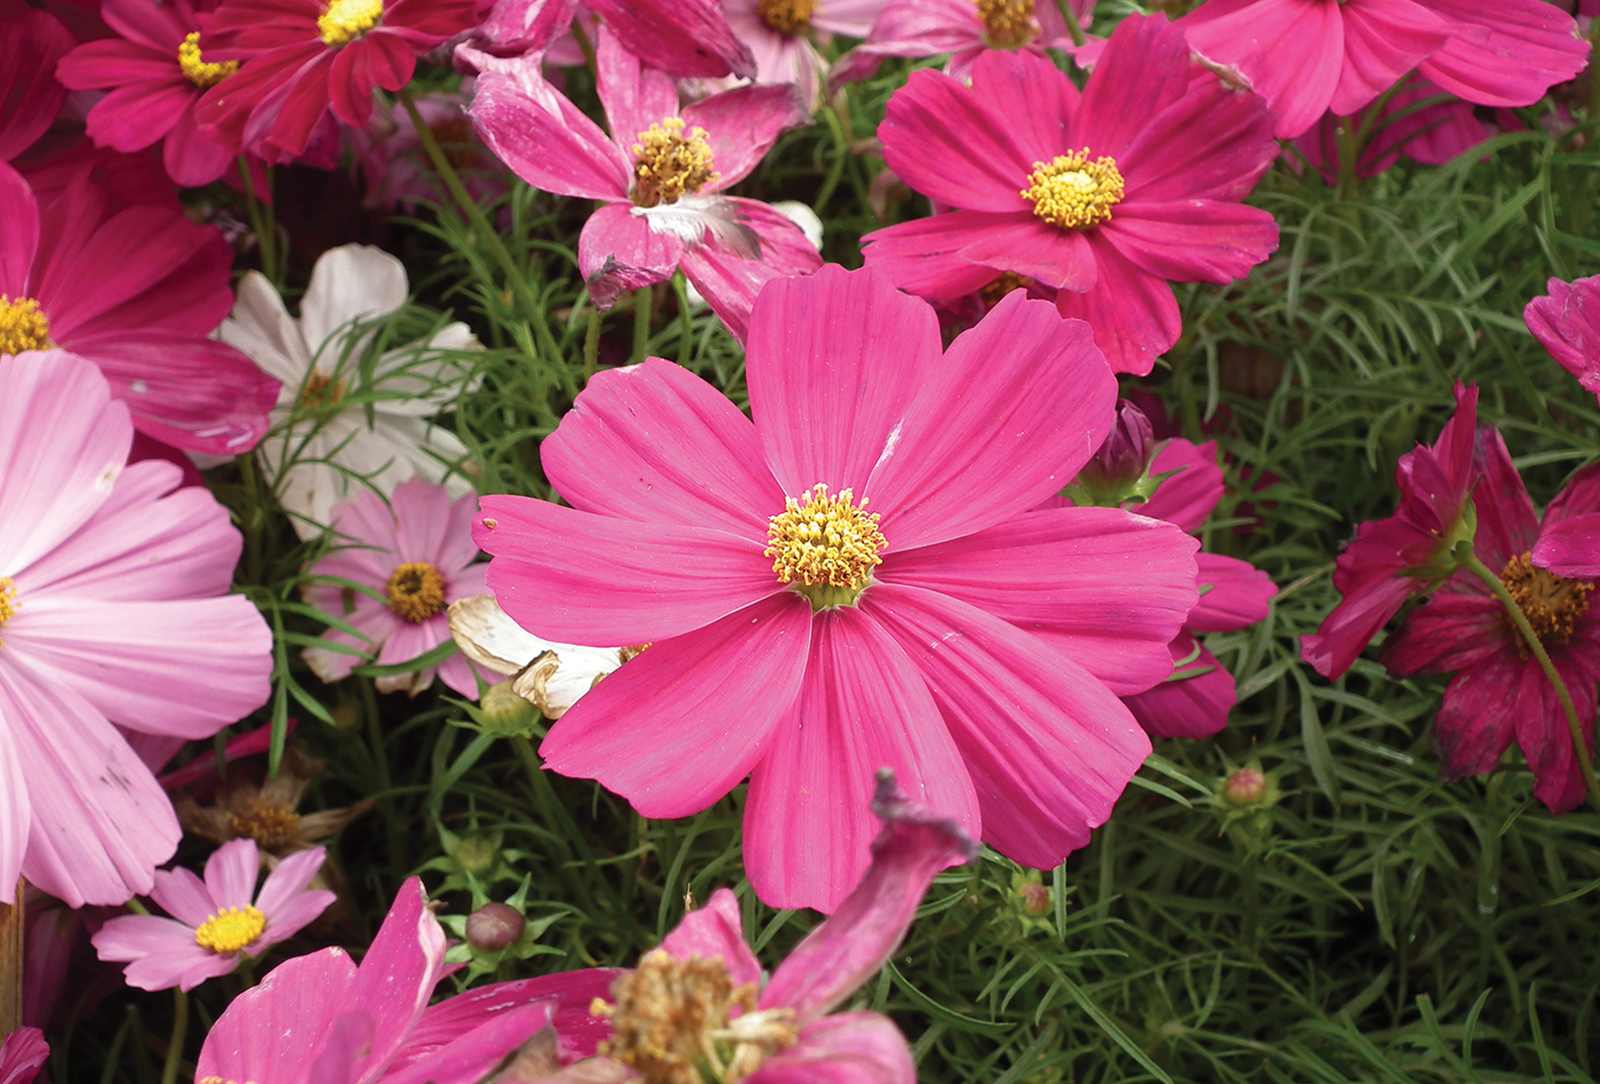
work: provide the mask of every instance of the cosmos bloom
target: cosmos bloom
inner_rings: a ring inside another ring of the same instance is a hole
[[[151,899],[173,917],[139,914],[121,915],[107,921],[91,940],[101,961],[129,963],[124,971],[127,984],[150,992],[177,986],[188,992],[208,979],[231,973],[238,965],[240,952],[255,958],[276,942],[286,940],[320,915],[335,898],[332,892],[306,890],[327,854],[320,848],[302,851],[280,863],[256,893],[259,860],[255,841],[242,838],[223,845],[207,860],[204,881],[187,869],[157,870]]]
[[[1074,44],[1063,16],[1053,0],[889,0],[875,20],[865,41],[840,59],[829,74],[831,87],[871,78],[885,58],[951,55],[946,70],[953,78],[966,79],[976,58],[986,49],[1023,50],[1043,56],[1045,49],[1072,49]],[[1095,0],[1071,0],[1081,29],[1090,26]]]
[[[357,967],[345,951],[335,947],[285,961],[256,986],[235,997],[208,1033],[195,1068],[196,1081],[269,1081],[284,1084],[476,1084],[488,1078],[519,1045],[553,1020],[565,1039],[560,1054],[567,1060],[590,1055],[602,1029],[587,1013],[594,997],[604,993],[618,972],[605,968],[563,977],[558,992],[549,978],[489,985],[428,1006],[436,984],[447,974],[445,934],[430,910],[420,879],[412,876],[402,886],[377,936]]]
[[[590,0],[582,6],[601,18],[625,48],[648,67],[674,76],[708,78],[732,75],[749,77],[755,74],[755,62],[748,47],[733,32],[722,12],[720,0]],[[487,18],[473,33],[473,44],[465,49],[468,56],[475,50],[497,57],[518,57],[544,53],[567,31],[579,9],[578,0],[497,0]]]
[[[270,631],[247,598],[227,593],[243,541],[224,510],[204,488],[177,489],[179,469],[163,460],[125,465],[133,423],[93,364],[58,351],[17,355],[0,363],[0,507],[14,527],[0,543],[0,623],[5,649],[0,655],[0,902],[12,902],[18,875],[75,907],[88,903],[117,904],[152,888],[154,867],[172,855],[180,834],[170,803],[151,772],[112,724],[136,731],[194,739],[207,738],[266,702],[272,665]]]
[[[587,221],[579,240],[579,267],[597,307],[609,310],[621,293],[667,280],[679,266],[737,338],[743,339],[753,301],[761,286],[775,276],[804,274],[820,266],[820,257],[795,224],[762,202],[720,194],[753,170],[784,129],[803,123],[807,114],[789,87],[745,87],[717,94],[680,109],[673,79],[643,66],[603,27],[596,38],[598,88],[611,132],[610,137],[535,73],[487,72],[479,78],[470,112],[484,141],[521,178],[543,191],[605,202]]]
[[[449,195],[425,160],[418,134],[403,106],[397,102],[386,111],[376,111],[365,128],[344,131],[367,189],[362,206],[391,212],[398,207],[408,213],[415,213],[419,203],[444,201]],[[460,93],[433,93],[417,96],[414,104],[429,130],[449,158],[467,191],[482,207],[497,205],[507,190],[507,177],[499,162],[478,139],[463,111],[470,92],[470,80]]]
[[[30,1084],[49,1057],[49,1047],[40,1030],[33,1027],[22,1027],[0,1039],[0,1084]]]
[[[1169,281],[1233,282],[1276,249],[1279,231],[1270,213],[1240,204],[1280,151],[1271,136],[1272,118],[1260,96],[1233,90],[1192,63],[1182,32],[1159,17],[1131,17],[1120,23],[1082,93],[1050,61],[1029,53],[984,52],[973,64],[971,86],[934,71],[919,71],[891,98],[880,133],[888,167],[915,190],[956,211],[875,231],[864,238],[866,263],[886,270],[899,286],[938,303],[948,303],[1010,274],[1056,290],[1060,314],[1087,320],[1096,341],[1115,371],[1145,374],[1178,337],[1182,326]]]
[[[54,15],[24,7],[19,11],[0,16],[0,87],[6,88],[0,96],[0,162],[10,161],[29,148],[54,122],[66,98],[67,90],[55,76],[56,64],[77,44],[72,35]]]
[[[826,45],[834,33],[861,40],[867,37],[887,0],[723,0],[723,10],[734,33],[749,46],[755,60],[755,81],[765,84],[793,84],[809,110],[815,107],[828,64],[818,47]]]
[[[131,412],[139,430],[163,442],[187,450],[232,455],[252,448],[267,430],[267,413],[278,386],[233,348],[207,338],[233,303],[228,277],[233,255],[217,230],[190,222],[175,203],[137,205],[112,214],[109,193],[81,173],[59,197],[41,206],[20,174],[0,163],[0,292],[0,356],[60,347],[93,361]]]
[[[451,639],[447,605],[484,593],[486,566],[472,564],[478,553],[470,528],[477,496],[470,492],[454,500],[444,486],[414,478],[396,486],[389,502],[368,491],[333,509],[331,525],[342,547],[315,563],[312,575],[346,580],[375,591],[381,599],[326,583],[311,583],[305,590],[307,601],[340,618],[367,637],[367,642],[338,629],[327,629],[322,638],[366,652],[377,649],[377,665],[397,665],[418,658]],[[315,673],[327,683],[343,679],[363,656],[308,646],[302,654]],[[469,660],[457,653],[436,668],[446,684],[462,695],[476,700],[478,685]],[[432,685],[435,668],[375,679],[379,692],[404,691],[413,696]]]
[[[1534,336],[1560,365],[1578,379],[1584,390],[1600,396],[1600,275],[1567,282],[1553,277],[1547,281],[1548,295],[1532,299],[1524,309],[1525,322]]]
[[[1535,777],[1534,794],[1556,814],[1574,809],[1585,800],[1585,784],[1574,752],[1569,724],[1556,692],[1501,605],[1479,578],[1464,570],[1444,582],[1383,646],[1382,662],[1397,676],[1455,671],[1435,720],[1433,738],[1445,780],[1490,772],[1512,740],[1520,747]],[[1600,612],[1591,607],[1594,579],[1562,577],[1536,565],[1531,557],[1554,527],[1581,515],[1593,519],[1600,510],[1600,464],[1579,470],[1539,517],[1496,429],[1484,426],[1477,431],[1477,464],[1483,478],[1472,496],[1477,513],[1476,556],[1498,575],[1538,636],[1573,700],[1585,743],[1592,748],[1600,665]]]
[[[113,88],[88,112],[87,133],[97,144],[132,153],[162,141],[162,158],[168,174],[179,186],[200,186],[216,180],[226,172],[239,151],[196,126],[195,106],[204,91],[236,73],[238,62],[208,62],[201,48],[199,15],[191,0],[103,0],[102,15],[120,36],[79,45],[61,61],[56,73],[63,84],[74,89]]]
[[[396,257],[371,246],[347,245],[329,250],[317,260],[297,318],[291,317],[273,286],[256,271],[244,275],[232,316],[222,323],[219,338],[247,354],[283,384],[272,417],[274,434],[261,445],[260,460],[300,538],[314,538],[328,525],[335,505],[367,487],[387,497],[399,483],[415,476],[445,484],[454,498],[470,492],[470,484],[449,468],[467,458],[467,449],[451,432],[426,421],[466,388],[470,370],[458,360],[433,352],[477,349],[478,343],[465,323],[449,323],[428,341],[387,351],[374,362],[370,383],[357,389],[377,396],[358,403],[345,402],[359,373],[362,351],[371,334],[358,325],[394,313],[405,303],[410,289],[404,267]]]
[[[549,769],[602,782],[650,819],[690,816],[751,776],[745,815],[745,866],[759,896],[776,906],[834,909],[866,869],[874,827],[866,820],[871,770],[892,767],[914,796],[1021,863],[1049,869],[1090,839],[1150,747],[1117,695],[1145,690],[1171,673],[1168,645],[1196,600],[1194,541],[1175,527],[1113,509],[1034,509],[1075,474],[1111,426],[1116,382],[1080,321],[1063,322],[1050,305],[1013,294],[943,353],[935,312],[870,268],[851,273],[829,264],[811,277],[769,282],[754,309],[746,357],[753,422],[704,381],[661,359],[598,375],[540,449],[546,476],[571,507],[511,496],[483,497],[474,537],[493,557],[488,580],[505,612],[535,635],[567,643],[652,645],[594,687],[553,726],[540,751]]]
[[[1330,681],[1340,676],[1407,600],[1456,568],[1452,552],[1456,542],[1473,538],[1467,508],[1479,472],[1473,461],[1478,388],[1456,384],[1457,411],[1432,447],[1420,446],[1398,459],[1395,479],[1401,493],[1400,506],[1392,517],[1360,524],[1356,537],[1338,556],[1332,582],[1343,598],[1321,625],[1317,633],[1301,637],[1302,657]]]
[[[350,807],[326,809],[303,815],[296,811],[310,781],[320,774],[326,765],[291,746],[285,749],[277,776],[262,780],[264,767],[251,775],[231,767],[212,797],[213,805],[201,806],[187,791],[179,790],[174,794],[174,807],[186,832],[222,844],[246,837],[257,844],[263,864],[270,868],[276,860],[310,849],[315,842],[334,835],[373,806],[372,798],[363,799]],[[162,784],[171,787],[166,776]]]
[[[1489,139],[1494,131],[1477,118],[1472,104],[1444,93],[1437,85],[1417,76],[1384,101],[1359,156],[1355,174],[1364,178],[1375,176],[1393,167],[1402,155],[1423,164],[1442,166]],[[1294,145],[1331,185],[1336,182],[1340,171],[1339,118],[1330,113],[1294,141]]]

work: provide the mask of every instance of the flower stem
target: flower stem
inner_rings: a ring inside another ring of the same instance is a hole
[[[1359,185],[1358,162],[1361,149],[1360,135],[1351,116],[1338,118],[1337,127],[1337,138],[1339,154],[1339,175],[1335,196],[1340,200],[1347,199],[1354,194]]]
[[[1085,34],[1075,12],[1071,6],[1070,0],[1054,0],[1064,19],[1069,33],[1075,46],[1082,47],[1086,41]]]
[[[175,1016],[172,1030],[169,1040],[161,1077],[161,1084],[176,1084],[179,1069],[188,1026],[189,1010],[189,999],[181,987],[174,987],[175,1003]]]
[[[646,286],[634,291],[634,323],[633,346],[631,359],[634,364],[642,363],[648,354],[653,298],[653,287]]]
[[[248,156],[242,154],[236,159],[252,230],[256,237],[263,275],[277,288],[281,290],[282,283],[277,269],[276,239],[276,228],[272,204],[256,197]],[[270,171],[267,176],[270,185]]]
[[[1574,750],[1592,804],[1600,812],[1600,784],[1596,780],[1591,755],[1569,692],[1544,646],[1520,607],[1502,581],[1469,549],[1461,559],[1461,566],[1483,581],[1508,614],[1554,688],[1566,716]]]

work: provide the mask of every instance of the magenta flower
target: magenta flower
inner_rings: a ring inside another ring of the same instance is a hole
[[[327,629],[322,638],[364,652],[378,649],[378,665],[397,665],[417,658],[452,639],[446,607],[452,602],[486,593],[485,566],[472,563],[479,552],[472,539],[471,522],[477,499],[473,492],[453,501],[446,487],[416,478],[397,484],[389,503],[368,490],[334,509],[331,526],[342,547],[316,563],[313,575],[350,581],[373,591],[378,597],[354,593],[334,584],[318,583],[306,587],[306,600],[367,636],[366,642],[340,629]],[[344,679],[363,656],[308,646],[302,654],[309,665],[326,683]],[[460,694],[476,700],[478,687],[471,662],[457,653],[436,668],[445,683]],[[379,692],[404,691],[414,696],[432,684],[436,671],[432,668],[376,679]]]
[[[770,278],[812,272],[822,261],[798,227],[763,202],[721,194],[753,170],[784,129],[803,123],[807,115],[790,88],[746,87],[717,94],[680,109],[673,79],[643,66],[603,27],[597,35],[598,88],[611,130],[610,136],[531,70],[520,79],[496,70],[480,75],[470,112],[485,143],[522,179],[542,190],[606,203],[589,217],[579,240],[579,267],[597,307],[609,310],[621,293],[667,280],[679,266],[737,338],[743,340],[756,294]]]
[[[756,65],[748,47],[734,34],[722,11],[721,0],[588,0],[583,6],[603,19],[610,32],[647,67],[676,76],[710,78],[731,75],[754,76]],[[492,56],[509,57],[542,54],[567,31],[579,6],[577,0],[497,0],[485,22],[473,33],[474,45],[466,47],[469,62],[473,47]]]
[[[0,16],[0,71],[3,75],[4,94],[0,94],[0,162],[10,161],[32,146],[54,122],[66,98],[66,89],[55,77],[56,63],[77,44],[73,37],[56,17],[45,12],[22,7],[19,11]]]
[[[1493,130],[1477,118],[1473,105],[1446,93],[1424,78],[1416,77],[1385,100],[1359,155],[1355,173],[1363,178],[1375,176],[1393,167],[1402,155],[1425,165],[1443,165],[1491,138]],[[1340,173],[1339,118],[1330,113],[1294,141],[1294,147],[1302,153],[1310,166],[1319,170],[1329,184],[1335,183]]]
[[[151,898],[173,918],[142,914],[121,915],[108,920],[91,940],[101,961],[129,963],[124,972],[128,985],[151,992],[178,986],[186,993],[210,978],[232,973],[242,952],[256,958],[273,944],[289,938],[320,915],[335,899],[334,892],[307,889],[327,855],[323,848],[303,850],[281,861],[256,893],[259,859],[255,840],[244,837],[221,845],[207,861],[204,881],[185,868],[156,871]]]
[[[124,466],[133,432],[127,411],[92,365],[70,354],[28,352],[0,363],[0,402],[6,403],[5,444],[0,453],[0,507],[13,528],[0,543],[0,626],[6,651],[0,657],[0,902],[12,903],[18,875],[75,907],[88,903],[117,904],[152,887],[154,867],[171,856],[181,833],[169,802],[153,775],[115,728],[190,739],[206,738],[266,702],[272,665],[270,632],[252,603],[228,590],[243,541],[223,508],[202,488],[175,489],[181,471],[157,459]]]
[[[1444,46],[1418,66],[1422,77],[1472,103],[1489,106],[1517,107],[1535,104],[1551,86],[1572,79],[1586,67],[1591,49],[1570,14],[1543,0],[1417,0],[1423,6],[1457,24]]]
[[[40,1030],[33,1027],[22,1027],[0,1039],[0,1084],[30,1084],[49,1057],[49,1047]]]
[[[1489,772],[1513,739],[1521,749],[1535,777],[1534,794],[1557,814],[1581,805],[1586,791],[1567,719],[1556,692],[1501,605],[1482,581],[1465,570],[1444,582],[1383,646],[1382,662],[1397,676],[1455,671],[1435,720],[1433,739],[1447,781]],[[1573,701],[1586,744],[1592,748],[1600,665],[1600,612],[1590,607],[1594,580],[1562,577],[1536,565],[1532,557],[1552,528],[1577,517],[1600,518],[1600,463],[1578,471],[1539,518],[1497,430],[1483,425],[1477,434],[1477,465],[1483,479],[1472,496],[1477,512],[1476,555],[1501,581],[1522,610],[1554,664]]]
[[[445,935],[430,910],[419,878],[407,879],[359,968],[342,948],[329,948],[279,964],[261,983],[235,998],[209,1031],[196,1065],[196,1081],[258,1081],[285,1084],[473,1084],[488,1079],[514,1049],[552,1021],[568,1040],[561,1053],[569,1059],[591,1055],[597,1026],[587,1018],[590,1001],[604,993],[618,971],[601,969],[564,976],[485,986],[429,1007],[431,993],[447,972]]]
[[[789,84],[797,87],[808,111],[815,107],[828,64],[818,47],[826,45],[834,33],[857,39],[866,38],[888,0],[723,0],[723,10],[736,36],[748,46],[755,60],[755,81],[764,84]]]
[[[1457,411],[1433,447],[1420,446],[1399,458],[1395,479],[1401,495],[1400,508],[1389,518],[1361,523],[1354,541],[1338,556],[1332,582],[1343,598],[1318,629],[1318,633],[1301,637],[1302,657],[1330,681],[1343,674],[1364,648],[1410,597],[1455,570],[1452,549],[1457,542],[1473,538],[1467,503],[1479,476],[1473,455],[1478,389],[1456,384]]]
[[[951,54],[946,71],[954,78],[966,79],[976,58],[987,49],[1020,50],[1043,56],[1046,49],[1072,50],[1074,43],[1055,0],[937,0],[889,0],[872,25],[866,40],[839,60],[830,73],[830,85],[837,86],[870,78],[887,57],[917,58]],[[1096,0],[1072,0],[1071,6],[1082,28],[1089,26]]]
[[[957,211],[876,231],[864,238],[866,263],[886,270],[899,286],[938,303],[949,302],[1010,274],[1056,289],[1060,314],[1083,319],[1094,329],[1094,340],[1116,372],[1146,373],[1181,333],[1179,311],[1168,281],[1233,282],[1276,249],[1279,231],[1270,214],[1240,203],[1278,154],[1265,104],[1257,95],[1235,91],[1191,62],[1183,33],[1160,17],[1131,17],[1120,23],[1082,93],[1050,61],[1028,53],[983,52],[973,64],[971,85],[932,71],[916,71],[891,100],[880,133],[888,166],[915,190]]]
[[[41,207],[21,175],[0,163],[0,290],[0,356],[60,347],[93,361],[131,412],[139,431],[186,450],[233,455],[253,447],[265,432],[279,386],[238,351],[208,338],[228,313],[234,300],[228,281],[233,254],[216,229],[190,223],[175,202],[134,206],[112,214],[109,194],[82,173],[60,196]]]
[[[1524,319],[1531,332],[1561,366],[1577,378],[1584,390],[1600,396],[1600,276],[1593,276],[1568,282],[1552,277],[1547,282],[1548,295],[1531,300],[1524,309]]]
[[[1085,327],[1016,292],[942,353],[936,314],[870,268],[850,273],[831,265],[807,278],[774,280],[756,301],[746,358],[753,423],[707,383],[662,359],[598,375],[540,449],[546,476],[571,507],[513,496],[484,497],[474,537],[493,556],[488,579],[504,611],[535,635],[566,643],[652,645],[597,685],[554,724],[540,751],[548,768],[598,780],[649,818],[683,817],[705,809],[749,775],[744,862],[757,893],[775,906],[833,909],[861,877],[874,829],[865,817],[872,769],[892,767],[916,797],[1023,864],[1050,869],[1088,840],[1150,748],[1118,695],[1145,690],[1171,673],[1168,646],[1195,601],[1194,541],[1176,528],[1114,509],[1034,509],[1076,473],[1110,428],[1116,384]]]
[[[114,88],[88,112],[87,133],[97,144],[132,154],[158,142],[163,142],[163,161],[169,176],[180,186],[197,186],[211,183],[225,174],[239,151],[197,127],[194,107],[206,89],[225,80],[237,70],[237,62],[214,63],[206,60],[200,44],[200,19],[191,0],[103,0],[102,15],[120,36],[81,44],[62,60],[57,70],[61,82],[73,89]]]

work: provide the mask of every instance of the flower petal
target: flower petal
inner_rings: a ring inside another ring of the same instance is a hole
[[[220,908],[241,908],[254,904],[259,864],[257,845],[252,838],[240,838],[223,844],[208,859],[205,869],[205,880],[209,892]]]
[[[551,1023],[552,1005],[546,1002],[529,1004],[507,1010],[489,1018],[475,1029],[398,1071],[392,1069],[383,1075],[383,1084],[479,1084],[494,1077],[497,1071],[525,1041]]]
[[[633,171],[616,144],[593,122],[548,84],[533,76],[521,82],[499,72],[486,72],[475,83],[473,101],[467,112],[484,144],[516,174],[532,186],[559,195],[608,200],[626,199],[633,180]]]
[[[345,950],[328,948],[308,955],[292,958],[272,970],[261,983],[236,996],[209,1030],[196,1064],[195,1078],[246,1081],[271,1081],[275,1084],[306,1084],[313,1059],[334,1019],[335,1008],[345,1002],[358,970]]]
[[[1107,239],[1096,233],[1089,238],[1096,254],[1097,280],[1094,288],[1082,294],[1063,289],[1058,295],[1056,304],[1061,316],[1085,320],[1094,330],[1094,343],[1103,353],[1113,372],[1148,375],[1157,357],[1177,342],[1182,326],[1176,301],[1167,282],[1126,259]]]
[[[958,257],[967,262],[1000,269],[1037,280],[1049,287],[1082,292],[1094,288],[1098,274],[1093,250],[1082,230],[1058,228],[1030,213],[995,221],[988,230],[959,250]]]
[[[4,234],[0,239],[0,293],[26,296],[30,271],[39,242],[40,220],[37,201],[28,182],[4,161],[0,161],[0,219],[8,224]]]
[[[644,66],[638,57],[623,46],[609,27],[601,24],[595,35],[596,86],[613,140],[622,148],[627,148],[654,124],[679,114],[677,86],[665,72]]]
[[[648,65],[678,76],[712,78],[731,74],[754,78],[757,69],[748,46],[733,32],[718,0],[593,0],[589,5],[621,39],[625,47]]]
[[[763,287],[774,278],[808,275],[822,266],[821,256],[804,233],[792,220],[763,202],[737,197],[720,196],[715,198],[728,211],[736,227],[752,241],[754,251],[748,254],[725,242],[721,236],[708,234],[704,243],[686,247],[681,264],[684,273],[737,341],[743,342],[749,330],[750,312]]]
[[[27,848],[31,811],[25,771],[21,753],[11,736],[4,719],[0,716],[0,904],[17,904],[16,887]]]
[[[1539,521],[1520,474],[1512,462],[1499,430],[1489,426],[1479,426],[1474,446],[1473,467],[1483,475],[1471,492],[1477,519],[1475,546],[1478,556],[1490,569],[1499,572],[1511,558],[1531,551],[1539,536]]]
[[[1243,560],[1215,554],[1198,553],[1198,584],[1211,589],[1201,595],[1184,626],[1191,632],[1229,632],[1244,628],[1266,617],[1277,588],[1268,575]]]
[[[1490,596],[1479,581],[1462,577],[1448,583],[1408,616],[1403,625],[1383,643],[1382,662],[1396,677],[1407,677],[1421,673],[1443,673],[1477,666],[1515,642],[1517,633],[1512,629],[1499,602]]]
[[[394,256],[372,245],[347,244],[329,250],[317,259],[300,308],[300,324],[305,342],[319,354],[319,364],[330,368],[338,360],[343,341],[350,335],[352,322],[367,321],[394,313],[405,303],[409,292],[408,281],[403,264]]]
[[[1246,277],[1252,267],[1267,259],[1278,247],[1279,233],[1275,219],[1266,211],[1236,203],[1190,198],[1163,203],[1131,201],[1121,205],[1099,233],[1128,260],[1154,276],[1173,281],[1202,281],[1222,285]]]
[[[794,1045],[769,1058],[747,1079],[749,1084],[916,1084],[916,1069],[905,1037],[889,1018],[873,1012],[833,1014],[809,1023]]]
[[[1600,513],[1584,513],[1544,525],[1539,538],[1532,551],[1532,559],[1534,564],[1564,578],[1595,579],[1600,578]]]
[[[427,1005],[434,988],[444,972],[445,935],[430,908],[420,879],[414,876],[404,882],[384,922],[340,1002],[347,1006],[358,1006],[374,1021],[375,1031],[371,1041],[357,1058],[357,1079],[376,1079],[391,1061]]]
[[[1169,23],[1163,15],[1125,18],[1112,34],[1086,85],[1075,126],[1073,149],[1086,145],[1094,158],[1106,154],[1121,163],[1125,153],[1155,117],[1184,97],[1189,90],[1190,74],[1189,46],[1182,28]]]
[[[1188,660],[1182,671],[1194,676],[1181,676],[1177,674],[1143,692],[1122,699],[1146,733],[1154,737],[1198,738],[1219,732],[1225,728],[1230,710],[1236,702],[1236,687],[1233,677],[1214,656],[1185,632],[1174,640],[1171,649],[1174,664]]]
[[[961,255],[972,243],[980,242],[994,231],[1034,218],[1030,211],[1001,214],[960,211],[900,223],[865,235],[863,253],[865,264],[888,273],[898,287],[938,304],[952,302],[983,287],[998,277],[1001,268],[969,262]]]
[[[1523,106],[1535,104],[1551,86],[1574,78],[1586,65],[1590,50],[1571,15],[1540,0],[1501,0],[1488,10],[1470,0],[1419,0],[1424,6],[1446,18],[1488,32],[1483,34],[1453,33],[1440,50],[1418,66],[1421,72],[1442,88],[1478,105]]]
[[[696,954],[705,959],[721,958],[735,987],[750,983],[760,986],[763,970],[744,938],[738,901],[730,889],[718,888],[704,906],[689,912],[663,941],[659,949],[684,962]]]
[[[1172,438],[1163,442],[1150,463],[1148,473],[1153,477],[1168,473],[1145,504],[1129,506],[1129,510],[1142,515],[1174,523],[1186,532],[1197,532],[1214,509],[1224,493],[1223,473],[1217,464],[1216,443],[1211,441],[1196,445],[1182,438]]]
[[[593,211],[579,237],[579,268],[595,304],[603,311],[609,310],[623,293],[666,281],[677,268],[684,254],[684,244],[675,234],[654,231],[645,218],[632,213],[633,205],[615,201]]]
[[[747,176],[761,161],[783,131],[809,123],[810,115],[806,104],[793,85],[765,86],[750,85],[712,95],[684,107],[682,116],[688,126],[705,128],[719,179],[706,191],[722,191]]]
[[[1338,115],[1347,115],[1361,109],[1393,85],[1408,71],[1436,52],[1461,30],[1418,3],[1407,0],[1357,0],[1340,6],[1344,22],[1344,65],[1329,108]]]
[[[1315,0],[1211,0],[1180,21],[1193,49],[1213,61],[1238,68],[1277,116],[1276,137],[1293,138],[1310,128],[1329,109],[1344,66],[1344,5]]]

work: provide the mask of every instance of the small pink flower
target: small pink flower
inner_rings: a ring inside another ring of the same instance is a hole
[[[334,892],[307,889],[327,855],[323,848],[300,851],[279,862],[256,893],[259,858],[254,839],[237,839],[219,847],[207,861],[204,882],[188,869],[157,870],[150,898],[173,917],[138,914],[118,916],[107,921],[91,940],[101,961],[129,963],[124,972],[128,984],[151,992],[178,986],[186,993],[210,978],[228,974],[237,967],[241,951],[255,958],[272,945],[289,938],[320,915],[335,900]]]
[[[40,1030],[33,1027],[22,1027],[0,1039],[0,1084],[30,1084],[49,1057],[49,1047]]]
[[[1583,389],[1600,397],[1600,276],[1593,276],[1568,282],[1552,277],[1547,282],[1548,295],[1531,300],[1524,309],[1524,319],[1531,332],[1561,366],[1577,378]]]
[[[367,636],[367,642],[338,629],[327,629],[322,638],[366,652],[376,648],[378,665],[398,665],[417,658],[452,639],[446,607],[452,602],[486,593],[486,565],[472,563],[478,554],[470,526],[478,497],[471,492],[453,502],[445,486],[414,478],[396,486],[388,504],[374,492],[364,492],[333,510],[331,526],[342,548],[317,562],[313,575],[347,580],[373,590],[379,598],[320,582],[305,589],[308,600]],[[344,679],[363,657],[309,646],[303,653],[308,664],[326,682]],[[440,665],[436,673],[455,691],[475,700],[478,688],[471,662],[457,653]],[[414,696],[432,684],[436,670],[432,668],[375,679],[379,691],[404,691]]]
[[[750,48],[755,60],[755,81],[762,84],[795,84],[809,111],[816,104],[828,64],[818,46],[826,46],[834,33],[857,39],[866,38],[888,0],[723,0],[723,10],[735,34]]]
[[[973,63],[971,86],[934,71],[917,71],[890,101],[880,133],[888,166],[915,190],[957,211],[882,229],[864,237],[866,263],[888,271],[898,286],[938,303],[950,302],[1010,274],[1055,290],[1061,315],[1085,319],[1115,372],[1146,373],[1179,336],[1182,322],[1169,281],[1229,283],[1243,277],[1277,248],[1279,230],[1269,213],[1240,204],[1280,151],[1271,136],[1272,117],[1260,96],[1233,90],[1192,62],[1183,33],[1160,17],[1129,17],[1119,25],[1081,95],[1068,77],[1047,60],[1028,53],[985,52]]]
[[[479,77],[470,113],[487,145],[522,179],[542,190],[606,203],[591,215],[579,239],[579,268],[599,309],[608,310],[623,292],[667,280],[679,266],[737,338],[743,340],[755,294],[772,277],[806,274],[822,264],[817,252],[797,226],[765,203],[721,194],[752,171],[783,130],[805,122],[806,113],[790,87],[741,87],[680,108],[676,86],[666,74],[646,68],[603,27],[597,36],[598,88],[611,131],[610,136],[529,68],[518,76],[492,70]]]
[[[830,87],[871,78],[886,57],[917,58],[951,54],[946,70],[953,78],[966,79],[976,58],[986,49],[1023,50],[1042,56],[1046,49],[1071,50],[1075,43],[1054,0],[937,0],[889,0],[873,23],[866,40],[839,60],[830,73]],[[1081,28],[1088,28],[1095,5],[1094,0],[1072,0],[1072,8]]]

